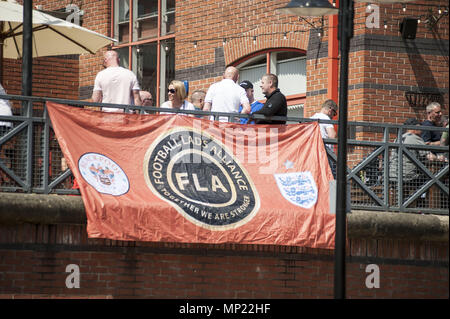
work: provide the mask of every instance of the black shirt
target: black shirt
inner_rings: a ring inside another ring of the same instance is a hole
[[[423,130],[421,136],[425,143],[429,142],[433,142],[440,141],[441,136],[442,132],[436,131],[431,131]],[[429,120],[425,120],[422,124],[422,126],[429,126],[436,127],[436,125],[432,122]]]
[[[287,104],[285,96],[281,93],[278,88],[270,94],[266,96],[267,100],[264,105],[260,110],[253,113],[254,114],[262,114],[266,116],[287,116]],[[277,120],[255,119],[256,124],[285,124],[286,121]]]

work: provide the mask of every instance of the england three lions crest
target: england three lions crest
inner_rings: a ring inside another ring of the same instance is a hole
[[[278,187],[283,197],[293,204],[307,209],[313,207],[317,201],[318,193],[317,187],[312,175],[309,171],[304,172],[300,172],[280,174],[274,174]]]

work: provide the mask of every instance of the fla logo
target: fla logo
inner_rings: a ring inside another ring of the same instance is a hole
[[[147,151],[144,162],[144,174],[147,185],[154,194],[174,207],[180,214],[193,223],[204,228],[212,230],[226,230],[239,227],[253,218],[260,206],[260,199],[250,176],[229,150],[218,140],[202,131],[186,127],[178,127],[163,134],[156,139]]]

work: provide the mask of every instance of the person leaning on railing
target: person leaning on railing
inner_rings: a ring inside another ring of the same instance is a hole
[[[11,106],[9,101],[4,99],[0,99],[0,115],[5,116],[13,116]],[[0,120],[0,138],[11,130],[13,126],[12,122],[4,121]],[[7,156],[7,151],[4,145],[0,145],[0,158],[4,163],[8,163],[7,166],[11,167],[11,158]],[[6,95],[6,92],[0,83],[0,95]],[[1,168],[0,171],[0,186],[3,182],[4,178]]]
[[[403,183],[408,187],[414,187],[414,185],[418,185],[418,182],[423,181],[423,177],[416,164],[405,155],[403,155]],[[402,125],[414,126],[418,126],[418,129],[409,129],[401,136],[402,144],[417,145],[426,145],[421,137],[420,122],[415,118],[408,118]],[[390,181],[394,183],[398,181],[398,169],[399,171],[398,158],[399,150],[393,150],[390,157],[389,177]],[[436,155],[429,151],[423,150],[409,149],[410,152],[413,153],[418,160],[427,160],[431,161],[436,160]],[[395,143],[399,142],[396,138]]]
[[[12,116],[12,113],[11,106],[8,100],[0,99],[0,115],[5,116]],[[11,129],[12,125],[12,123],[10,122],[0,121],[0,137],[2,136]],[[0,85],[0,95],[6,95],[6,92],[1,84]]]
[[[440,144],[442,146],[449,146],[449,133],[450,132],[446,131],[444,132],[443,133],[441,137]],[[448,125],[447,123],[446,128],[449,129],[449,124]]]
[[[449,145],[449,135],[448,128],[449,130],[449,126],[448,122],[446,126],[447,131],[443,132],[441,136],[440,145],[448,147]],[[445,155],[447,159],[447,162],[449,159],[449,152],[446,152]]]
[[[437,127],[441,126],[441,115],[442,117],[441,105],[437,102],[433,102],[428,104],[426,108],[427,117],[425,121],[422,122],[421,126]],[[424,142],[428,145],[440,145],[441,132],[437,131],[422,130],[421,135]]]

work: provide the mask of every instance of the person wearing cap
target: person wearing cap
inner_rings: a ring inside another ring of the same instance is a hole
[[[402,144],[419,145],[426,145],[421,136],[420,122],[415,118],[409,118],[402,124],[406,126],[418,126],[418,129],[408,128],[401,138],[402,140]],[[416,181],[421,178],[421,172],[418,168],[407,156],[403,155],[403,182],[408,182],[411,186],[415,180]],[[398,150],[394,149],[391,154],[390,158],[389,177],[390,181],[396,182],[398,177]],[[418,159],[436,160],[436,155],[429,151],[414,149],[407,149]],[[396,138],[395,143],[399,142]]]
[[[250,114],[251,114],[261,109],[264,105],[264,104],[260,102],[255,100],[254,95],[254,90],[253,85],[250,81],[246,80],[239,84],[241,87],[245,89],[251,107],[251,111]],[[241,118],[240,121],[241,124],[245,124],[249,123],[249,119],[247,118]],[[243,109],[242,105],[239,108],[239,114]],[[251,120],[250,124],[255,124],[255,120]]]
[[[211,85],[208,90],[206,96],[203,110],[206,111],[230,113],[237,113],[240,105],[243,105],[243,110],[240,112],[246,114],[250,113],[251,109],[249,101],[244,89],[236,83],[239,78],[239,70],[236,68],[231,66],[226,68],[221,81]],[[228,120],[228,117],[219,117],[219,121],[224,122]]]

